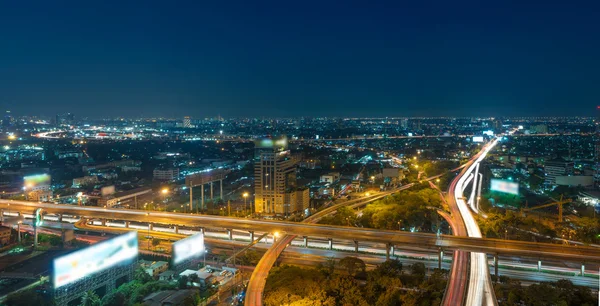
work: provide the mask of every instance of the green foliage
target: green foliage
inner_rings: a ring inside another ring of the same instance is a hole
[[[519,282],[505,278],[505,282],[502,282],[495,285],[496,296],[498,297],[500,306],[509,305],[532,305],[536,306],[547,305],[586,305],[590,306],[594,305],[598,305],[598,296],[592,293],[589,288],[575,285],[568,280],[560,280],[556,282],[543,282],[539,284],[533,284],[524,288]]]
[[[101,301],[99,297],[95,292],[91,291],[86,291],[88,292],[85,292],[81,300],[80,306],[100,306],[102,305]]]
[[[152,246],[155,247],[159,245],[161,241],[159,238],[153,238],[152,241]]]
[[[41,244],[47,243],[51,245],[52,246],[61,246],[62,244],[62,239],[60,236],[47,234],[39,233],[38,236],[38,242]]]
[[[236,257],[236,262],[242,265],[248,265],[255,266],[261,258],[259,254],[254,250],[247,250],[242,254]]]
[[[189,279],[188,277],[184,275],[185,276],[180,276],[178,280],[177,281],[179,290],[180,289],[186,289],[188,286]]]
[[[406,230],[411,229],[422,231],[433,232],[432,228],[436,228],[438,220],[437,212],[433,208],[441,207],[441,201],[439,193],[433,189],[428,188],[419,190],[407,190],[374,202],[370,204],[362,211],[362,215],[358,220],[359,224],[365,227],[381,229],[393,229],[397,230],[400,227]]]
[[[435,270],[431,278],[415,285],[411,290],[406,290],[401,278],[406,275],[403,271],[402,263],[396,260],[389,260],[379,265],[373,270],[366,273],[366,281],[363,286],[348,272],[347,267],[358,267],[363,260],[352,257],[347,257],[339,261],[339,266],[345,268],[348,273],[332,273],[335,266],[332,259],[319,268],[311,269],[285,265],[271,270],[266,283],[264,305],[374,305],[378,306],[401,305],[440,305],[446,284],[447,274],[439,270]],[[413,265],[410,270],[418,274],[415,278],[424,278],[424,265]],[[413,304],[403,302],[413,300]]]
[[[360,259],[356,257],[345,257],[339,261],[339,265],[345,268],[348,273],[349,276],[356,276],[357,273],[362,272],[364,273],[366,270],[366,266],[363,260]]]

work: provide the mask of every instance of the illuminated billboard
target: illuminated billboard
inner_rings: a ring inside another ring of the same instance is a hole
[[[482,134],[492,137],[494,136],[494,131],[490,130],[486,130],[488,131],[483,131]]]
[[[287,148],[287,138],[284,136],[276,138],[264,138],[257,141],[255,141],[255,148],[273,148],[277,149],[284,150]]]
[[[177,264],[182,262],[188,259],[202,255],[205,250],[204,241],[204,235],[200,233],[194,235],[176,242],[172,244],[173,258],[173,264]]]
[[[101,242],[53,260],[53,279],[54,287],[57,288],[77,281],[85,277],[117,265],[122,265],[130,263],[137,258],[138,252],[138,233],[134,231],[111,239],[106,241]]]
[[[480,143],[484,142],[484,140],[483,136],[473,136],[472,141],[475,143]]]
[[[51,178],[50,175],[46,174],[37,174],[39,175],[35,175],[27,176],[23,177],[24,185],[25,188],[30,189],[34,189],[38,186],[49,186],[51,182]]]
[[[511,181],[508,181],[496,179],[491,179],[491,190],[515,195],[519,195],[519,184]]]

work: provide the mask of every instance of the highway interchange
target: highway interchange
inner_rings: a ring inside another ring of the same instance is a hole
[[[271,221],[176,213],[154,212],[95,207],[83,207],[8,200],[0,200],[0,207],[3,215],[12,212],[31,214],[38,208],[42,208],[46,214],[68,217],[102,220],[117,220],[140,224],[167,225],[170,229],[176,225],[185,228],[198,228],[235,231],[247,231],[267,233],[277,233],[272,236],[281,238],[269,248],[254,271],[253,278],[259,280],[259,288],[253,288],[251,279],[245,305],[261,305],[262,292],[268,271],[283,251],[289,249],[283,256],[283,260],[315,261],[332,252],[341,252],[337,250],[314,250],[297,246],[296,236],[317,240],[324,239],[328,243],[343,245],[348,241],[368,245],[383,245],[385,252],[389,252],[390,246],[399,246],[418,249],[423,253],[436,253],[440,250],[455,251],[451,277],[444,302],[445,305],[493,305],[497,303],[491,286],[489,262],[486,254],[498,255],[500,259],[516,257],[537,260],[594,264],[600,263],[600,248],[581,246],[572,246],[482,238],[479,229],[463,196],[468,175],[472,173],[478,164],[494,146],[498,140],[496,139],[484,147],[466,166],[451,184],[448,196],[448,201],[455,224],[450,223],[455,233],[461,234],[461,226],[465,228],[468,237],[390,231],[279,221]],[[386,196],[397,190],[375,194],[367,198],[344,202],[324,210],[305,221],[314,222],[321,217],[334,211],[339,206],[359,207],[370,201]],[[551,280],[557,277],[539,276],[526,271],[505,270],[501,268],[502,274],[507,276],[514,275],[525,280],[534,281],[540,279]],[[361,253],[360,258],[365,257],[368,264],[375,264],[383,257],[374,255],[366,255]],[[466,277],[459,274],[469,271],[467,293],[464,295]],[[470,270],[469,261],[465,261],[466,252],[470,252]],[[258,243],[257,247],[262,248],[267,245]],[[302,259],[289,254],[302,255]]]

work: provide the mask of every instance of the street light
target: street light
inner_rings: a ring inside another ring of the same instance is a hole
[[[244,207],[246,211],[247,209],[247,198],[249,194],[246,192],[243,193],[244,203]]]
[[[167,188],[163,188],[161,191],[162,194],[166,195],[169,191],[169,189]]]
[[[203,265],[206,270],[206,253],[208,253],[208,249],[205,249],[203,253],[203,258],[204,256],[203,261]]]
[[[279,232],[275,231],[277,232],[274,232],[273,237],[274,235],[273,239],[273,243],[275,243],[277,238],[279,237]]]

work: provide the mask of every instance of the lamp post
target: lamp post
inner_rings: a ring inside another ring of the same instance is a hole
[[[244,207],[246,213],[247,210],[247,201],[248,193],[246,192],[244,194],[243,192],[244,203]]]
[[[206,270],[206,253],[208,253],[208,249],[205,249],[203,253],[203,266]]]

